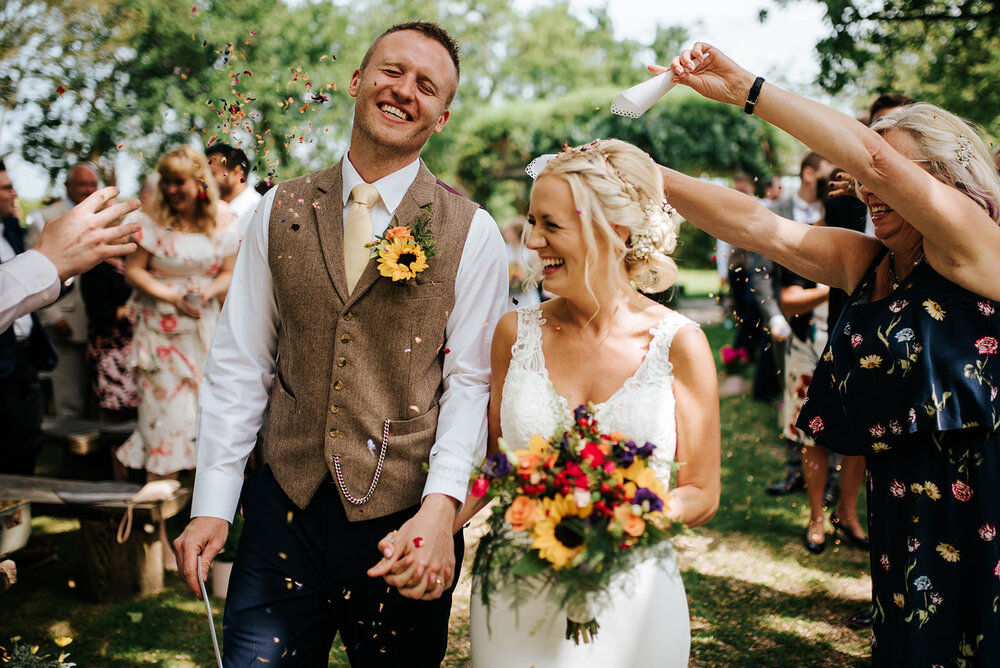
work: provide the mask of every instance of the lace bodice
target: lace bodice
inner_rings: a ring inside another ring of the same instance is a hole
[[[648,441],[658,446],[653,456],[653,466],[663,482],[669,481],[670,471],[669,462],[673,461],[676,450],[676,428],[672,365],[669,360],[669,349],[675,334],[683,326],[696,323],[674,311],[670,311],[650,332],[653,336],[647,352],[635,373],[605,401],[595,405],[595,416],[603,432],[619,431],[638,442]],[[532,435],[539,434],[547,437],[559,428],[567,426],[573,419],[571,407],[565,398],[559,395],[549,378],[541,343],[541,325],[545,323],[539,306],[518,308],[517,338],[512,348],[512,357],[504,383],[501,407],[501,429],[504,440],[513,448],[526,448]]]

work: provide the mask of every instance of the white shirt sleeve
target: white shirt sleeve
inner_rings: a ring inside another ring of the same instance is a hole
[[[443,373],[444,389],[440,402],[436,441],[431,451],[430,468],[423,494],[443,493],[464,503],[472,470],[485,454],[487,434],[487,412],[490,388],[490,353],[492,336],[497,322],[507,309],[507,272],[506,249],[497,225],[487,212],[481,209],[475,213],[464,247],[455,283],[455,303],[447,323]]]
[[[238,254],[231,282],[206,364],[200,394],[197,421],[197,472],[192,503],[192,517],[211,516],[232,521],[243,485],[244,469],[262,423],[275,370],[278,318],[268,258],[268,225],[276,188],[272,189],[263,199],[252,216]]]
[[[17,319],[53,302],[59,295],[60,287],[57,269],[48,258],[38,251],[30,250],[0,265],[0,332],[5,331]]]

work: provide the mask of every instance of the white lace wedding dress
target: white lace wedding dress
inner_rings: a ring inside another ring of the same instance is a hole
[[[530,597],[515,610],[511,597],[502,591],[494,593],[489,610],[483,605],[476,581],[473,585],[471,608],[471,645],[474,668],[606,668],[640,666],[687,666],[690,642],[689,616],[686,595],[673,554],[665,560],[647,560],[613,583],[608,603],[596,611],[600,628],[596,640],[587,644],[565,640],[566,614],[543,593]],[[596,418],[603,432],[619,431],[640,443],[648,441],[657,445],[652,461],[660,480],[668,481],[676,447],[675,407],[669,349],[676,331],[693,321],[671,310],[651,332],[653,337],[641,366],[608,400],[596,406]],[[548,435],[572,422],[572,408],[550,382],[541,345],[541,310],[537,306],[518,309],[518,331],[504,385],[501,407],[502,438],[513,448],[526,448],[531,435]]]

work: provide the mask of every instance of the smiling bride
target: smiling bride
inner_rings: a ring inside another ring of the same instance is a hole
[[[617,140],[603,140],[541,158],[531,196],[527,246],[541,257],[544,288],[558,296],[540,306],[524,307],[501,318],[492,343],[492,382],[489,415],[491,455],[501,435],[511,449],[526,448],[532,434],[551,434],[573,422],[573,408],[592,403],[602,432],[620,431],[637,441],[657,444],[651,463],[660,480],[670,479],[673,460],[681,463],[667,501],[666,516],[692,527],[708,522],[718,507],[720,491],[720,441],[717,384],[713,358],[705,336],[694,322],[638,293],[663,291],[675,278],[678,270],[669,255],[676,243],[676,228],[663,197],[662,174],[652,159],[633,145]],[[515,607],[514,592],[497,590],[486,607],[476,591],[471,612],[472,655],[475,668],[498,666],[584,666],[687,665],[690,643],[689,616],[685,591],[672,551],[667,558],[647,560],[613,582],[600,611],[601,631],[593,642],[578,645],[565,638],[565,612],[540,592]],[[483,500],[469,497],[458,527],[480,508]]]

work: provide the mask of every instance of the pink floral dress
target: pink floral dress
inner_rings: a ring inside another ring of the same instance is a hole
[[[797,426],[823,445],[845,454],[866,454],[869,471],[868,500],[874,616],[872,652],[873,666],[1000,666],[1000,444],[1000,353],[1000,305],[953,284],[925,262],[916,267],[902,284],[883,300],[868,300],[879,257],[846,305],[814,375]]]
[[[130,363],[136,372],[140,400],[135,431],[117,451],[117,457],[125,466],[160,474],[195,468],[195,422],[198,394],[203,369],[220,311],[219,301],[215,300],[201,306],[201,318],[196,320],[178,313],[173,305],[151,297],[137,289],[129,300],[136,318]],[[231,225],[210,234],[177,232],[160,226],[142,212],[134,212],[128,219],[141,221],[142,227],[135,240],[151,255],[148,269],[156,279],[180,291],[195,287],[206,288],[219,273],[226,257],[236,253],[239,242],[237,226]]]

